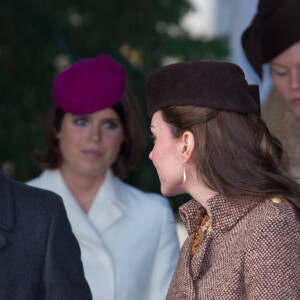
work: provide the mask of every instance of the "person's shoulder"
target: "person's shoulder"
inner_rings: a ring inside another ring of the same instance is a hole
[[[265,206],[266,216],[270,219],[280,219],[282,218],[287,219],[285,218],[292,219],[298,221],[299,221],[294,207],[287,201],[282,198],[274,197],[272,198],[267,198],[265,201]]]
[[[60,180],[59,171],[58,169],[52,170],[45,169],[38,177],[36,177],[26,182],[26,184],[34,187],[43,188],[48,190],[49,189],[48,187],[49,185],[53,185],[53,182],[56,180]]]
[[[258,226],[262,232],[266,232],[270,233],[272,232],[277,235],[277,234],[286,232],[291,230],[295,233],[300,236],[300,219],[298,214],[293,206],[285,200],[280,198],[275,197],[273,198],[268,198],[259,205],[256,210],[255,217],[255,222]]]
[[[34,178],[29,180],[29,181],[26,182],[27,185],[35,187],[33,186],[36,186],[40,184],[42,174],[39,176]]]
[[[264,201],[254,209],[254,214],[249,215],[247,227],[245,225],[245,236],[246,242],[241,250],[246,253],[246,261],[247,269],[251,269],[256,268],[254,264],[258,262],[263,262],[264,267],[274,269],[279,268],[284,271],[288,268],[292,267],[293,263],[299,259],[300,239],[300,221],[297,213],[291,205],[283,200],[278,198],[271,198]],[[267,269],[262,269],[262,273],[266,272],[267,276],[271,276]]]
[[[27,185],[27,184],[11,179],[7,178],[9,186],[10,186],[13,197],[14,202],[18,205],[19,203],[23,207],[27,206],[33,208],[43,207],[43,209],[47,208],[48,209],[62,203],[61,199],[58,195],[53,192],[39,188]]]

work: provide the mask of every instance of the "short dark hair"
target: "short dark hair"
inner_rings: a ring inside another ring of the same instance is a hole
[[[169,124],[171,132],[174,138],[178,138],[186,131],[192,132],[195,139],[195,149],[193,157],[198,174],[209,188],[228,196],[248,195],[262,198],[268,196],[272,197],[276,196],[284,198],[300,209],[300,185],[288,175],[288,160],[279,140],[272,136],[262,119],[254,113],[241,113],[201,107],[187,106],[170,106],[161,110],[164,121]]]
[[[129,171],[135,168],[144,150],[145,144],[145,126],[141,111],[134,98],[133,94],[127,89],[122,97],[121,101],[116,104],[112,107],[118,114],[122,122],[124,129],[124,136],[125,138],[120,150],[118,157],[111,167],[114,175],[119,177],[124,178]],[[59,141],[57,135],[61,128],[61,125],[65,112],[60,109],[55,103],[53,105],[49,115],[47,128],[46,131],[46,149],[45,154],[35,150],[34,156],[35,160],[39,163],[42,169],[54,169],[59,168],[63,160],[59,145]]]

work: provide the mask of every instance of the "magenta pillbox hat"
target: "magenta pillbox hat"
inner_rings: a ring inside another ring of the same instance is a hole
[[[53,89],[53,97],[54,101],[63,111],[75,114],[90,114],[96,111],[111,107],[118,102],[119,102],[125,90],[127,77],[125,67],[116,61],[105,55],[100,55],[95,59],[84,59],[72,65],[58,75],[54,82]]]

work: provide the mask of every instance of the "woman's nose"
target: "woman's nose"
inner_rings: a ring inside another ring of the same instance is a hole
[[[152,152],[153,152],[152,150],[149,154],[149,159],[152,160]]]
[[[291,76],[290,86],[292,90],[296,90],[300,89],[300,70],[296,70],[298,71],[292,73]]]
[[[101,132],[101,131],[98,126],[91,126],[89,133],[89,136],[88,136],[90,140],[95,141],[100,141],[102,137]]]

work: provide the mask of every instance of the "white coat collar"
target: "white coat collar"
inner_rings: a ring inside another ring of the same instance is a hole
[[[125,208],[124,201],[118,201],[117,195],[120,191],[122,183],[116,178],[112,174],[110,170],[107,171],[105,179],[94,200],[87,215],[84,211],[83,211],[68,188],[59,170],[45,170],[40,177],[42,187],[46,189],[50,189],[60,195],[63,199],[69,220],[72,226],[72,229],[77,238],[88,240],[93,243],[100,244],[103,248],[104,244],[101,238],[101,233],[121,219],[123,215],[123,208]]]
[[[122,182],[111,173],[113,172],[109,169],[106,173],[105,179],[96,195],[94,200],[88,212],[88,216],[89,218],[101,233],[102,233],[121,219],[124,213],[126,207],[124,197],[124,191],[122,194]]]

